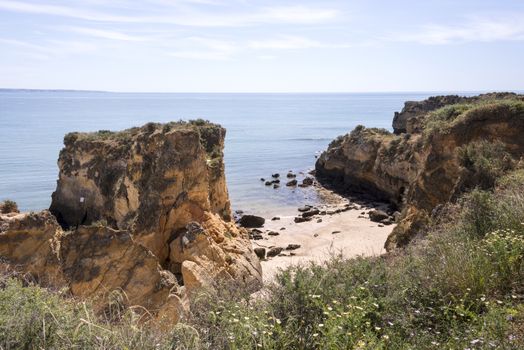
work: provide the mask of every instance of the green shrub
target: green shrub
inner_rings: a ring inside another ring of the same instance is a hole
[[[12,213],[18,213],[19,211],[17,203],[15,201],[9,200],[7,199],[0,203],[0,213],[5,213],[3,214]]]
[[[515,162],[511,155],[506,150],[506,146],[501,141],[489,142],[485,140],[478,141],[470,143],[458,149],[458,154],[460,165],[467,169],[472,175],[468,176],[469,182],[476,185],[483,189],[488,189],[493,188],[497,179],[515,167]]]

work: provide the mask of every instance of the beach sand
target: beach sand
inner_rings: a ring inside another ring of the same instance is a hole
[[[395,225],[383,225],[369,220],[367,213],[374,208],[386,209],[388,205],[375,203],[374,206],[357,204],[358,209],[351,209],[337,214],[316,216],[312,221],[300,223],[294,223],[294,216],[281,216],[279,220],[267,219],[262,231],[263,239],[253,240],[253,248],[262,247],[268,250],[274,247],[281,247],[285,249],[289,244],[299,244],[300,248],[293,250],[283,250],[280,256],[272,257],[262,261],[263,278],[265,282],[271,281],[279,270],[292,265],[303,264],[313,261],[318,262],[327,261],[332,255],[341,255],[348,258],[360,255],[370,256],[385,253],[384,244],[389,234],[393,229]],[[338,208],[352,202],[333,194],[330,199],[328,204],[317,206],[320,210]],[[267,235],[269,231],[278,232],[278,236]],[[320,218],[322,222],[316,222]]]

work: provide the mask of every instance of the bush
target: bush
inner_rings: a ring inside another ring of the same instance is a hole
[[[499,141],[489,142],[485,140],[478,141],[470,143],[458,149],[458,154],[460,165],[467,169],[472,174],[468,177],[468,183],[476,185],[483,189],[488,189],[493,188],[497,179],[515,167],[515,162],[511,155],[507,152],[504,143]]]
[[[9,349],[175,349],[179,346],[174,341],[182,336],[181,327],[177,327],[166,330],[160,329],[159,325],[141,320],[139,315],[129,310],[123,311],[117,315],[113,314],[107,319],[95,314],[90,303],[67,298],[65,294],[58,292],[54,293],[33,285],[23,285],[21,281],[3,276],[0,280],[0,349]]]
[[[0,203],[0,213],[6,214],[9,213],[18,213],[19,211],[18,206],[16,202],[11,200],[4,200],[4,201]]]

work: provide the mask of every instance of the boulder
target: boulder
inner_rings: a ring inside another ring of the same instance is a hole
[[[273,247],[266,253],[267,257],[274,257],[280,254],[284,249],[281,247]]]
[[[288,244],[288,247],[287,245],[286,250],[295,250],[300,248],[302,246],[298,244]]]
[[[311,177],[307,177],[303,179],[302,184],[305,186],[310,186],[314,184],[314,179]]]
[[[294,179],[292,180],[287,182],[286,185],[286,186],[291,187],[296,186],[298,182],[296,181],[298,180]]]
[[[240,226],[247,228],[258,228],[263,226],[266,220],[262,217],[254,215],[245,215],[240,218],[239,222],[238,222]]]
[[[370,220],[374,222],[381,222],[381,221],[389,218],[389,215],[383,211],[381,210],[373,210],[368,213]]]
[[[305,212],[311,209],[313,207],[309,205],[306,205],[297,209],[299,210],[297,211],[301,212]]]
[[[315,208],[311,208],[311,209],[307,211],[302,213],[302,217],[304,218],[308,218],[314,216],[314,215],[318,215],[320,212],[319,210]]]
[[[280,176],[280,174],[278,173],[272,174],[272,177],[275,178],[279,178]]]
[[[294,174],[290,172],[287,174],[287,178],[296,178],[296,174]]]
[[[266,249],[261,247],[256,247],[258,248],[254,248],[254,251],[258,258],[261,260],[265,259],[266,255]]]
[[[294,222],[297,223],[307,222],[312,220],[312,218],[310,217],[306,217],[298,216],[294,218]]]

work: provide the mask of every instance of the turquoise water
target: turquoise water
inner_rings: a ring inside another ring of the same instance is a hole
[[[225,155],[227,180],[233,208],[260,213],[287,212],[306,202],[316,201],[312,190],[292,190],[283,186],[277,190],[265,187],[259,179],[276,172],[284,174],[289,170],[306,172],[314,167],[315,153],[324,150],[333,138],[346,133],[359,124],[390,129],[394,111],[400,111],[405,100],[422,100],[432,93],[306,94],[166,94],[129,93],[54,92],[0,91],[0,200],[8,198],[17,201],[22,210],[38,210],[50,207],[51,192],[55,189],[58,170],[56,163],[64,134],[71,131],[94,131],[102,129],[118,130],[151,122],[165,122],[174,120],[204,118],[227,127]]]

